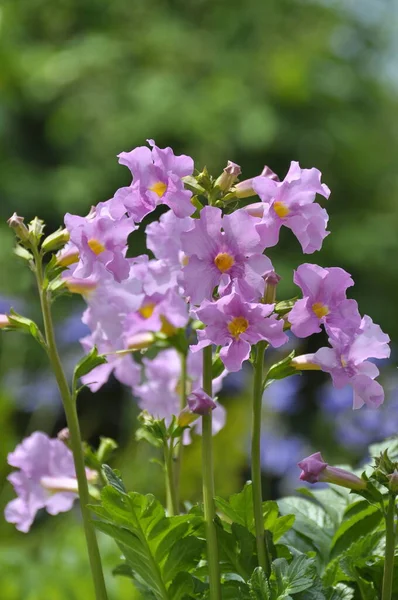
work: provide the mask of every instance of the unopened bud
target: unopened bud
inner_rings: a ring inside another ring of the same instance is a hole
[[[298,465],[302,470],[300,476],[300,480],[310,482],[308,483],[325,482],[330,483],[354,490],[360,491],[366,489],[367,485],[365,481],[352,473],[343,469],[336,467],[331,467],[324,461],[320,452],[317,452],[299,462]]]
[[[12,228],[19,239],[23,242],[29,241],[29,231],[24,222],[24,217],[18,216],[16,212],[9,218],[7,222],[10,228]]]
[[[390,491],[396,494],[398,493],[398,472],[396,469],[390,474],[386,476],[389,481],[388,487]]]
[[[208,414],[216,408],[216,404],[208,394],[201,389],[197,389],[192,392],[187,398],[187,404],[191,412],[202,416]]]
[[[275,271],[271,271],[265,275],[264,278],[266,286],[264,297],[265,304],[274,304],[276,300],[276,292],[277,286],[281,278]]]
[[[72,277],[66,278],[64,280],[65,287],[72,293],[80,294],[83,296],[87,296],[96,289],[98,284],[96,280],[87,278],[86,279],[82,279]]]
[[[10,327],[11,324],[7,315],[5,314],[0,314],[0,329],[2,329]]]
[[[58,432],[57,436],[58,440],[62,441],[63,443],[68,444],[68,443],[70,439],[70,433],[68,428],[66,427],[64,428]]]
[[[42,245],[42,249],[46,252],[54,251],[63,248],[68,241],[69,241],[70,237],[69,233],[67,229],[61,229],[46,237]]]
[[[241,173],[241,169],[239,165],[230,161],[228,161],[227,165],[224,169],[222,174],[216,179],[215,185],[223,191],[226,191],[230,189],[232,185],[237,179]]]
[[[129,350],[139,350],[148,348],[155,340],[154,334],[150,332],[141,332],[143,333],[138,333],[129,337],[127,344]]]
[[[69,266],[78,262],[79,260],[79,253],[76,247],[72,246],[63,250],[57,254],[57,261],[58,265],[65,268]]]
[[[233,190],[232,190],[237,198],[245,198],[257,195],[252,186],[253,182],[253,178],[252,178],[245,180],[238,183],[234,186]]]
[[[314,354],[306,354],[293,358],[291,362],[291,366],[298,370],[321,370],[321,365],[314,363]]]
[[[268,166],[264,166],[260,176],[266,177],[269,179],[279,182],[280,180],[277,174],[274,173]]]
[[[249,214],[249,215],[253,217],[262,218],[264,213],[264,209],[265,205],[261,202],[257,202],[246,206],[242,208]]]

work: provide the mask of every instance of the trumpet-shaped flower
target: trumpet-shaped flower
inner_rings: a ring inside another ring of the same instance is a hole
[[[255,221],[243,210],[239,210],[230,215],[222,216],[221,210],[214,207],[207,206],[201,211],[200,218],[195,220],[192,229],[181,234],[182,248],[187,258],[187,264],[183,270],[182,283],[186,295],[193,304],[198,304],[203,300],[212,298],[214,288],[219,287],[219,294],[229,294],[233,282],[239,288],[239,292],[249,301],[258,300],[264,292],[264,283],[263,276],[273,268],[270,260],[262,254],[262,248],[259,236],[255,229]]]
[[[188,217],[184,218],[178,218],[171,210],[161,215],[160,220],[150,223],[146,228],[146,234],[147,246],[153,253],[157,259],[162,259],[167,260],[170,265],[180,268],[183,264],[184,256],[182,249],[181,234],[192,228],[194,224],[194,220]]]
[[[274,347],[279,347],[288,341],[288,337],[283,331],[283,321],[271,315],[274,305],[270,305],[245,302],[238,293],[234,292],[214,302],[204,301],[200,308],[196,311],[197,316],[206,326],[204,330],[198,330],[198,344],[190,348],[195,352],[211,344],[222,346],[220,356],[227,370],[232,372],[241,370],[242,362],[249,358],[251,346],[262,340],[266,340]]]
[[[324,482],[331,483],[356,491],[363,490],[367,487],[366,482],[347,470],[336,467],[329,466],[323,459],[321,453],[317,452],[304,459],[298,463],[299,468],[301,469],[300,480],[311,483]]]
[[[370,316],[364,316],[357,331],[353,333],[348,328],[348,333],[342,330],[334,329],[329,338],[330,347],[323,347],[313,354],[294,358],[291,364],[299,370],[317,368],[331,374],[334,386],[339,389],[348,384],[352,386],[354,391],[353,408],[358,409],[365,404],[376,409],[384,402],[384,391],[381,385],[374,380],[379,375],[379,371],[375,364],[366,359],[373,358],[379,359],[388,358],[390,354],[389,341],[389,336],[384,333],[378,325],[374,324]]]
[[[50,438],[42,432],[35,432],[21,443],[8,456],[8,463],[20,470],[11,473],[8,478],[14,487],[18,497],[7,504],[5,511],[5,517],[8,522],[14,523],[19,531],[28,532],[39,509],[45,508],[49,514],[53,515],[70,510],[78,495],[77,483],[72,453],[60,440]],[[92,478],[95,474],[87,469],[87,475]]]
[[[119,189],[116,193],[112,203],[112,209],[114,213],[120,214],[124,209],[137,223],[160,204],[164,204],[170,207],[176,216],[183,218],[191,215],[195,209],[191,202],[192,193],[184,188],[182,177],[192,175],[194,167],[192,158],[185,155],[176,156],[171,148],[159,149],[152,140],[148,140],[152,150],[144,146],[136,148],[129,152],[123,152],[119,154],[119,162],[129,168],[133,176],[133,181],[130,186]]]
[[[334,267],[330,268],[323,268],[316,265],[306,263],[299,266],[294,275],[294,281],[301,289],[303,293],[303,298],[297,301],[288,316],[292,332],[297,336],[303,338],[321,331],[320,324],[333,328],[346,328],[349,324],[356,330],[360,325],[361,320],[355,300],[346,300],[346,289],[354,284],[349,274],[341,268]]]
[[[129,262],[126,258],[127,244],[127,239],[129,235],[136,227],[131,219],[124,217],[118,220],[113,220],[104,204],[92,209],[87,217],[82,217],[66,213],[65,218],[65,225],[70,235],[70,243],[67,250],[62,252],[59,259],[60,263],[66,266],[77,262],[73,269],[73,276],[79,279],[87,278],[93,275],[100,275],[105,270],[112,274],[115,280],[119,282],[129,277],[130,267]]]
[[[264,204],[262,220],[257,225],[257,229],[266,248],[276,245],[279,239],[280,227],[285,226],[291,229],[301,244],[304,253],[312,253],[321,248],[323,240],[328,234],[326,227],[328,220],[327,211],[314,201],[317,193],[328,199],[330,191],[326,184],[321,184],[321,172],[315,168],[309,169],[301,169],[298,162],[293,161],[285,178],[281,183],[268,177],[261,176],[253,179],[252,184],[253,188]]]

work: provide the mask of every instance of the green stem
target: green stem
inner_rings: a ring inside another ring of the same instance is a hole
[[[164,440],[164,461],[165,465],[166,485],[167,511],[169,516],[174,516],[178,512],[175,485],[175,481],[173,473],[173,451],[167,440]]]
[[[263,377],[264,355],[267,342],[261,341],[256,345],[256,356],[254,366],[253,408],[252,419],[251,469],[252,473],[252,489],[257,551],[259,564],[267,574],[270,570],[270,563],[265,543],[264,521],[262,503],[262,481],[261,458],[261,418],[263,387]]]
[[[396,536],[395,515],[395,509],[396,495],[392,494],[390,497],[388,507],[385,514],[386,532],[385,558],[382,590],[382,600],[391,600],[392,595],[394,568],[395,540]]]
[[[180,387],[180,412],[184,409],[186,405],[187,389],[187,353],[180,353],[181,366]],[[177,454],[175,462],[175,480],[176,502],[177,509],[178,509],[180,502],[179,503],[180,493],[180,481],[182,460],[183,450],[183,442],[181,437],[178,442],[177,450]]]
[[[80,430],[76,407],[76,399],[72,395],[61,362],[56,344],[49,297],[47,291],[43,289],[43,281],[42,258],[38,251],[35,251],[36,276],[43,318],[48,356],[58,385],[63,404],[70,436],[70,442],[73,455],[79,494],[82,517],[95,593],[96,600],[107,600],[107,595],[98,544],[94,528],[91,522],[89,509],[87,507],[90,501],[88,485],[86,475]]]
[[[202,416],[202,463],[203,485],[203,496],[207,538],[207,555],[209,571],[210,600],[221,600],[220,576],[217,539],[215,520],[214,489],[214,477],[212,445],[213,441],[212,436],[212,412]],[[203,348],[203,390],[212,398],[212,345]]]

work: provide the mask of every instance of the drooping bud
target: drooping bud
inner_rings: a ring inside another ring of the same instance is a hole
[[[332,483],[349,489],[358,491],[366,489],[367,485],[365,481],[352,473],[343,469],[336,467],[331,467],[324,461],[320,452],[317,452],[299,462],[298,465],[302,470],[299,478],[310,483],[323,482]]]
[[[192,392],[187,398],[187,404],[191,412],[202,416],[208,414],[216,408],[216,404],[208,394],[201,389],[197,389]]]
[[[266,286],[265,290],[264,299],[265,304],[274,304],[276,300],[276,292],[277,286],[281,278],[275,271],[271,271],[265,275],[264,279]]]
[[[298,370],[321,370],[321,365],[314,363],[314,354],[308,354],[304,355],[301,355],[292,359],[291,366]]]
[[[232,161],[228,161],[227,165],[224,169],[222,174],[216,179],[215,185],[223,191],[226,191],[230,189],[232,185],[237,179],[241,173],[241,167]]]
[[[232,190],[237,198],[245,198],[257,195],[252,186],[253,184],[253,178],[249,178],[251,179],[244,180],[236,184]]]
[[[264,209],[265,204],[261,202],[257,202],[244,207],[243,208],[250,216],[255,217],[261,218],[263,217]]]
[[[20,216],[19,217],[15,211],[14,214],[9,218],[7,222],[10,228],[12,228],[19,239],[23,242],[29,241],[29,231],[24,222],[24,218]]]
[[[96,280],[88,278],[82,279],[72,277],[63,279],[65,287],[72,293],[79,294],[83,296],[87,296],[96,289],[98,284]]]
[[[264,167],[260,175],[261,176],[266,177],[269,179],[279,182],[280,180],[277,174],[274,173],[268,166],[264,166]]]
[[[70,439],[70,433],[68,428],[66,427],[64,428],[58,432],[57,437],[58,439],[67,445]]]
[[[46,237],[42,245],[42,249],[46,252],[54,251],[63,248],[65,244],[69,241],[70,235],[67,229],[59,229],[59,230]]]

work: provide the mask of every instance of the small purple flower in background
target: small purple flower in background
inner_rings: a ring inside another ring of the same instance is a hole
[[[263,247],[260,242],[260,238],[255,229],[255,221],[243,210],[239,210],[230,215],[222,216],[222,211],[215,207],[206,206],[201,212],[200,218],[195,220],[193,228],[181,235],[182,247],[188,261],[183,270],[182,283],[186,295],[193,304],[199,304],[203,299],[212,299],[214,287],[220,286],[219,293],[224,294],[230,293],[232,281],[239,288],[239,292],[249,301],[260,299],[264,292],[264,283],[263,276],[269,271],[273,270],[271,261],[262,254]]]
[[[21,470],[9,474],[8,479],[13,485],[18,497],[6,505],[5,512],[5,517],[8,522],[14,523],[19,531],[28,532],[39,509],[45,508],[49,514],[53,515],[70,510],[77,496],[77,484],[72,453],[59,439],[52,439],[42,432],[35,432],[16,447],[14,451],[8,455],[8,464]],[[87,469],[87,476],[92,479],[96,473]]]
[[[217,404],[213,401],[211,397],[201,389],[198,389],[193,391],[188,395],[187,400],[187,406],[191,412],[202,416],[208,414],[216,408]]]
[[[66,251],[61,253],[59,259],[61,264],[73,264],[73,260],[65,263],[65,257],[74,254],[68,249],[74,247],[79,254],[75,257],[78,261],[71,271],[75,278],[85,278],[95,275],[100,275],[104,269],[112,274],[115,280],[120,282],[128,277],[130,272],[130,265],[125,256],[127,249],[127,239],[129,235],[136,227],[131,219],[125,217],[115,220],[110,216],[105,203],[92,209],[87,217],[82,217],[66,213],[65,218],[65,225],[70,235],[71,244]]]
[[[297,300],[288,316],[292,332],[297,336],[303,338],[321,331],[321,324],[335,328],[340,328],[346,331],[349,325],[354,331],[359,328],[361,320],[358,310],[357,303],[353,300],[346,300],[346,289],[354,284],[350,275],[341,268],[323,268],[313,264],[306,263],[299,266],[294,275],[294,281],[301,289],[303,293],[303,299]]]
[[[276,245],[279,239],[279,231],[283,225],[291,229],[301,244],[304,253],[312,253],[321,248],[323,240],[328,234],[326,227],[328,220],[327,211],[314,201],[317,193],[328,199],[330,191],[326,184],[321,184],[321,172],[317,169],[301,169],[298,162],[293,161],[285,178],[281,183],[266,176],[255,177],[252,181],[253,188],[260,197],[264,205],[262,220],[256,227],[265,246],[270,247]]]
[[[193,174],[194,164],[192,158],[185,155],[176,156],[171,148],[159,149],[152,140],[148,140],[152,150],[144,146],[136,148],[129,152],[123,152],[119,154],[119,162],[129,168],[133,176],[133,181],[130,186],[119,189],[116,193],[112,202],[112,210],[118,214],[124,210],[133,218],[135,222],[139,222],[159,205],[164,204],[170,207],[177,217],[182,218],[190,216],[195,210],[191,202],[192,193],[184,188],[182,178]]]
[[[274,305],[259,304],[245,302],[237,293],[233,293],[214,302],[204,301],[200,308],[196,311],[197,316],[207,327],[203,330],[198,330],[198,343],[190,348],[195,352],[211,344],[222,346],[220,356],[227,370],[232,371],[240,371],[243,362],[249,358],[251,346],[261,340],[265,340],[275,347],[279,347],[288,341],[288,337],[283,331],[283,321],[277,319],[275,315],[270,316],[273,310]]]

